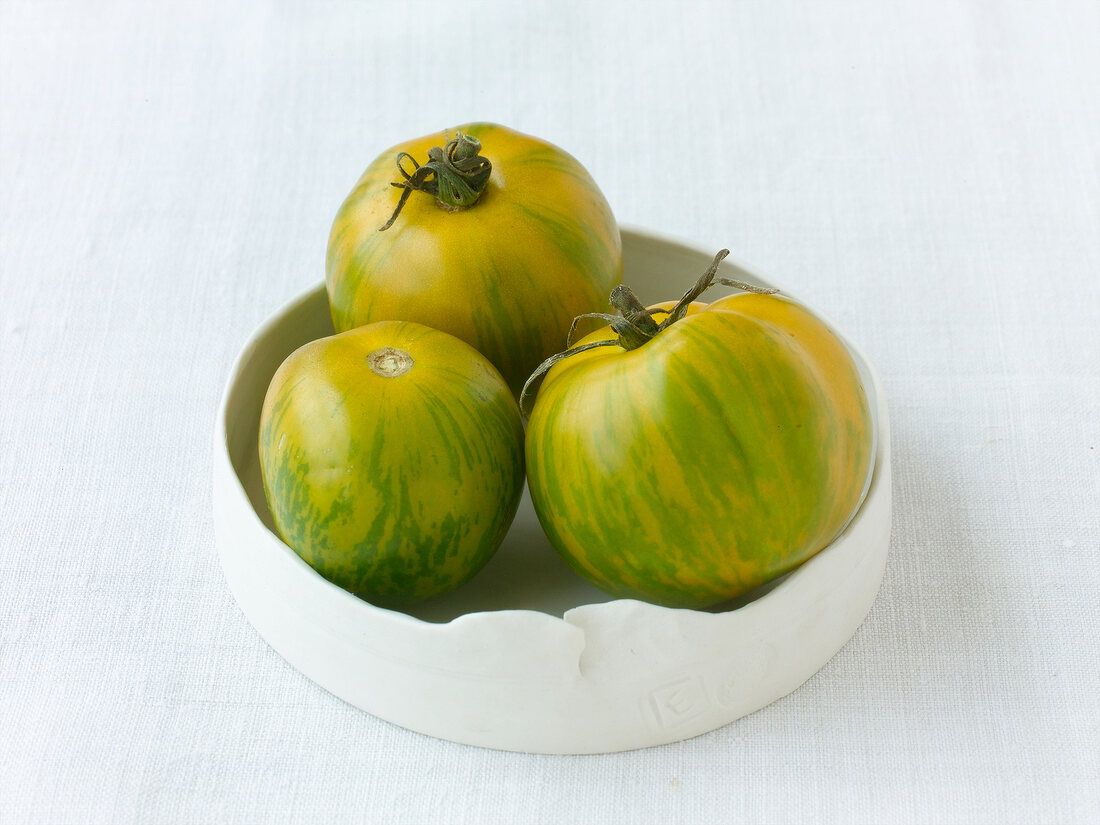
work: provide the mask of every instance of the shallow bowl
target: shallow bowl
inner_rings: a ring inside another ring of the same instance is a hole
[[[715,612],[672,609],[608,596],[578,577],[557,556],[542,533],[526,491],[516,520],[497,554],[481,572],[459,590],[405,613],[373,606],[323,579],[274,534],[259,475],[257,436],[260,411],[268,383],[282,360],[302,343],[333,333],[323,283],[287,304],[259,328],[244,345],[226,387],[216,422],[213,480],[214,521],[220,559],[227,581],[245,616],[268,643],[294,667],[339,698],[392,723],[447,740],[505,750],[548,753],[590,753],[628,750],[673,742],[717,729],[788,694],[817,672],[851,638],[868,613],[881,583],[888,549],[891,514],[890,441],[886,401],[871,363],[851,345],[875,414],[876,456],[872,479],[863,504],[840,537],[789,575]],[[646,304],[679,296],[712,260],[714,251],[635,229],[623,229],[624,279]],[[776,286],[750,267],[726,258],[721,274],[765,286]],[[711,299],[730,290],[714,289]]]

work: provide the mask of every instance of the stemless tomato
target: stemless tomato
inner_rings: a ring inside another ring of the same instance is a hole
[[[546,374],[528,424],[526,446],[529,486],[538,518],[553,545],[576,571],[610,593],[675,607],[708,608],[738,596],[790,570],[829,544],[849,522],[867,490],[873,459],[873,421],[859,373],[844,343],[820,320],[799,304],[778,295],[736,294],[708,304],[684,304],[687,313],[632,350],[617,344],[588,349],[558,362]],[[607,327],[582,340],[577,346],[624,339]]]
[[[514,396],[498,372],[480,353],[452,336],[417,324],[396,321],[372,324],[306,344],[290,355],[272,378],[262,410],[258,447],[264,488],[277,531],[286,543],[325,578],[376,604],[401,607],[453,589],[477,572],[497,550],[515,515],[523,485],[523,427]]]
[[[560,349],[573,316],[603,309],[608,292],[621,279],[621,244],[617,225],[608,204],[588,172],[569,154],[546,142],[494,124],[476,123],[399,144],[373,160],[335,216],[328,245],[326,281],[333,320],[337,332],[379,320],[411,320],[453,334],[487,355],[515,391],[541,360]],[[415,191],[390,185],[405,178],[429,191]],[[405,196],[408,196],[392,225],[380,232]],[[425,162],[421,170],[398,172],[399,161],[409,170],[414,162]],[[469,168],[469,181],[450,167]],[[436,150],[429,170],[429,152]]]

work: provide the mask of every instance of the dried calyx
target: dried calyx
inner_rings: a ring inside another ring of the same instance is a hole
[[[611,293],[609,302],[616,313],[588,313],[575,317],[566,342],[568,349],[548,358],[539,365],[526,382],[520,396],[520,411],[526,416],[526,402],[532,385],[556,363],[580,352],[603,346],[618,346],[626,350],[636,349],[685,316],[690,305],[710,287],[719,284],[758,294],[775,294],[777,289],[765,288],[717,275],[722,260],[730,253],[727,248],[717,253],[709,267],[697,281],[681,298],[671,310],[647,309],[628,286],[618,285]],[[595,318],[607,321],[618,337],[570,347],[578,322],[586,318]],[[668,313],[659,324],[653,316]]]
[[[434,196],[442,207],[452,210],[465,209],[475,204],[487,185],[492,169],[490,160],[480,155],[482,147],[478,138],[460,132],[442,147],[434,147],[427,152],[429,160],[422,165],[408,153],[402,152],[397,155],[397,169],[404,180],[390,183],[403,191],[391,218],[378,230],[383,231],[393,225],[413,191],[422,191]],[[404,167],[405,161],[412,164],[411,172]]]

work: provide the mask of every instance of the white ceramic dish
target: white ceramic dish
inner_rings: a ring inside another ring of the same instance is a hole
[[[256,443],[259,413],[269,379],[285,357],[302,343],[332,333],[323,284],[288,304],[255,332],[239,355],[217,417],[213,486],[217,544],[226,578],[246,617],[274,649],[309,678],[351,704],[398,725],[448,740],[500,749],[549,753],[588,753],[627,750],[672,742],[711,731],[788,694],[815,673],[850,639],[869,611],[881,582],[888,548],[891,513],[890,443],[886,402],[872,366],[853,348],[877,416],[877,453],[872,483],[859,513],[834,543],[776,584],[720,612],[667,609],[631,600],[615,600],[578,578],[556,555],[542,533],[526,493],[511,531],[491,563],[464,587],[409,614],[377,608],[322,579],[272,532],[259,475]],[[624,278],[645,302],[677,297],[707,265],[715,252],[637,230],[623,229]],[[726,275],[767,286],[772,285],[750,268],[727,259],[722,265]]]

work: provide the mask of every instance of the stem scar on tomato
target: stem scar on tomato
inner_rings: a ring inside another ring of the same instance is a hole
[[[729,254],[729,249],[722,249],[716,255],[704,273],[671,310],[646,308],[627,285],[615,286],[608,301],[616,313],[587,313],[576,317],[571,325],[566,343],[567,349],[544,360],[525,382],[520,395],[520,410],[524,417],[528,417],[527,400],[533,384],[558,362],[581,352],[604,346],[619,346],[626,350],[635,350],[684,317],[691,303],[714,285],[730,286],[750,293],[767,295],[778,293],[779,289],[759,287],[746,282],[717,275],[720,264]],[[618,337],[571,347],[578,322],[586,318],[597,318],[607,321]],[[666,317],[659,323],[652,316],[667,313]]]
[[[371,352],[367,357],[367,363],[372,372],[381,377],[391,378],[403,375],[411,370],[415,362],[411,355],[405,350],[392,347],[384,347]]]

